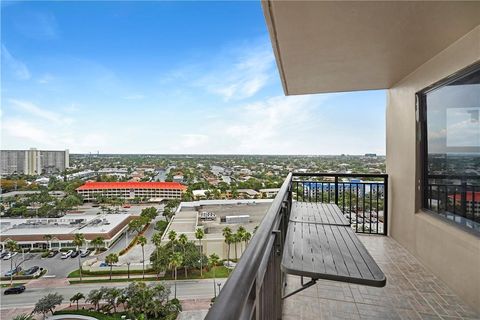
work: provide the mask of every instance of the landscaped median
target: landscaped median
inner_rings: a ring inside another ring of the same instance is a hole
[[[122,319],[122,315],[126,315],[127,313],[126,312],[118,313],[112,315],[90,310],[60,310],[62,311],[58,311],[54,312],[54,316],[73,315],[78,315],[90,317],[100,320],[120,320]],[[63,319],[61,318],[53,318],[56,319]]]
[[[47,269],[43,269],[38,275],[24,275],[20,273],[21,274],[15,275],[13,276],[13,280],[14,282],[19,280],[26,281],[37,279],[43,276],[47,273],[48,270]],[[4,282],[10,282],[10,277],[2,276],[1,278],[0,276],[0,281],[2,284],[2,286]]]
[[[145,279],[142,278],[142,270],[135,270],[130,272],[130,279],[128,279],[128,274],[123,271],[112,271],[112,280],[110,280],[110,272],[106,270],[93,272],[89,271],[82,271],[83,280],[79,282],[79,270],[75,270],[68,275],[70,284],[87,283],[102,283],[115,282],[142,281],[149,281],[174,280],[174,278],[170,272],[165,273],[165,276],[159,277],[155,273],[150,270],[146,270],[145,275]],[[188,277],[177,276],[177,280],[194,279],[206,279],[213,278],[213,270],[212,269],[203,272],[203,277],[200,276],[200,270],[188,270]],[[227,278],[230,270],[223,266],[215,268],[215,278]]]

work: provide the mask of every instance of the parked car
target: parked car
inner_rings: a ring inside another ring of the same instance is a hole
[[[99,267],[108,267],[109,265],[105,262],[101,262],[103,263],[100,263]]]
[[[5,290],[4,293],[5,295],[12,294],[19,294],[24,292],[25,290],[25,286],[21,285],[21,286],[12,287]]]
[[[77,257],[80,253],[80,251],[73,251],[73,252],[70,257],[73,258]]]
[[[7,253],[3,258],[3,260],[9,260],[18,254],[18,252],[11,252]]]
[[[231,269],[235,268],[236,265],[237,264],[231,261],[224,261],[224,266],[227,268]]]
[[[82,258],[86,257],[90,255],[92,251],[90,250],[86,250],[81,252],[81,256]]]
[[[38,266],[34,266],[24,271],[24,274],[27,275],[35,275],[40,272],[40,268]]]
[[[5,274],[6,277],[10,277],[10,276],[18,274],[20,271],[21,273],[22,268],[23,267],[19,266],[14,269],[10,270],[7,272]]]
[[[73,251],[74,250],[70,250],[66,252],[63,252],[61,258],[62,259],[66,259],[70,257],[72,255]]]
[[[51,258],[55,257],[58,253],[60,251],[56,250],[51,250],[48,255],[49,258]]]
[[[3,259],[8,253],[6,250],[4,253],[3,251],[0,255],[0,259]]]

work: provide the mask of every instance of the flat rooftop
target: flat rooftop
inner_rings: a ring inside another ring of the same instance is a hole
[[[216,221],[201,221],[199,224],[203,226],[207,235],[222,234],[222,230],[227,226],[231,228],[234,232],[239,226],[243,226],[248,231],[252,233],[255,227],[259,225],[271,205],[271,202],[257,202],[236,204],[214,205],[199,206],[199,211],[213,212],[216,216]],[[239,223],[229,224],[220,222],[220,218],[228,216],[243,216],[248,214],[250,218],[248,223]]]
[[[223,239],[222,230],[228,225],[234,232],[240,226],[245,227],[247,231],[253,233],[254,228],[260,224],[267,211],[271,204],[272,200],[254,201],[248,201],[244,200],[240,201],[232,200],[209,200],[205,201],[184,202],[179,212],[176,213],[164,234],[163,240],[168,240],[168,231],[173,230],[180,234],[186,234],[189,239],[196,241],[195,234],[195,230],[199,227],[203,227],[205,232],[205,240]],[[246,215],[250,216],[250,221],[247,223],[240,223],[230,224],[220,222],[221,218],[227,216],[244,216]],[[216,213],[216,221],[205,221],[199,220],[198,214],[204,211]]]
[[[57,235],[61,235],[79,233],[87,234],[108,233],[129,218],[130,214],[102,214],[100,215],[69,215],[59,218],[40,218],[18,219],[0,219],[0,229],[3,236],[42,235],[46,234]]]

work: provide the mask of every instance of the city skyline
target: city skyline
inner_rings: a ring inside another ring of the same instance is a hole
[[[385,153],[385,110],[386,98],[384,90],[284,97],[260,3],[255,2],[227,3],[114,3],[89,2],[74,6],[63,2],[23,3],[6,1],[2,5],[2,106],[1,119],[2,149],[70,149],[71,153],[168,154],[246,154],[319,155]]]

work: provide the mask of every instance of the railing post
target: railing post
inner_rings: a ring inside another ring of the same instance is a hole
[[[462,181],[461,186],[461,213],[463,217],[467,217],[467,198],[466,200],[467,194],[467,183],[464,181]],[[473,207],[473,198],[472,200],[472,209]],[[454,208],[456,204],[454,200]],[[453,194],[456,194],[456,190],[455,193]]]
[[[274,295],[273,300],[273,310],[271,310],[273,315],[272,319],[281,319],[282,315],[282,296],[283,292],[282,287],[282,280],[281,261],[283,249],[283,232],[279,230],[274,230],[275,235],[273,255],[273,273],[272,277],[274,282],[273,286],[274,290],[270,293]]]
[[[338,193],[339,195],[338,190],[338,175],[336,175],[335,178],[335,204],[338,205]]]
[[[384,228],[383,233],[386,237],[388,234],[388,187],[388,176],[385,176],[384,179]],[[377,219],[379,218],[378,216]]]

